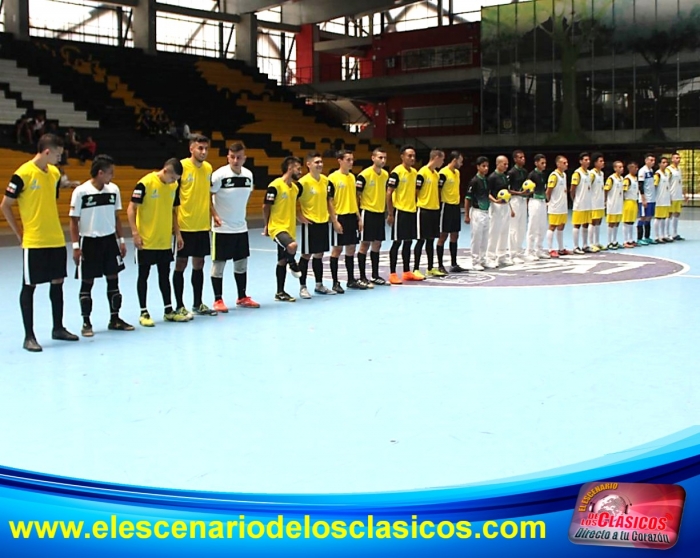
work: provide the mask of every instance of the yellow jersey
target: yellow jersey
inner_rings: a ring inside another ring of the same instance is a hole
[[[456,169],[452,170],[448,167],[444,167],[439,173],[439,180],[438,185],[440,190],[441,202],[452,205],[460,205],[460,171]]]
[[[417,201],[417,207],[432,210],[437,210],[440,208],[439,191],[438,185],[439,179],[437,170],[432,170],[426,165],[419,170],[416,179],[416,188],[418,192]]]
[[[294,240],[296,237],[296,204],[299,189],[295,183],[289,185],[280,177],[271,182],[267,190],[265,198],[265,204],[270,205],[270,214],[268,222],[268,233],[270,237],[274,239],[280,232],[287,232]]]
[[[328,178],[328,197],[332,199],[335,207],[336,214],[341,215],[358,213],[357,197],[355,176],[351,173],[345,175],[338,170],[332,173]]]
[[[399,210],[407,212],[416,212],[416,185],[417,171],[413,168],[407,169],[402,163],[393,169],[391,173],[387,184],[388,188],[393,189],[392,196],[392,202],[394,207]]]
[[[378,213],[384,213],[386,205],[386,186],[389,176],[388,172],[383,169],[378,175],[372,166],[365,169],[357,175],[356,188],[360,195],[360,209]]]
[[[298,199],[303,216],[313,223],[327,223],[330,217],[327,204],[328,200],[328,179],[325,175],[321,174],[318,181],[309,173],[302,177],[298,183],[300,187],[299,190]]]
[[[192,162],[191,157],[181,160],[183,168],[183,173],[180,180],[180,205],[178,209],[178,223],[181,231],[195,232],[200,231],[209,231],[211,227],[210,194],[212,167],[209,162],[204,161],[199,168]]]
[[[5,191],[6,196],[17,200],[23,231],[22,248],[52,248],[65,247],[66,242],[60,222],[57,204],[61,174],[57,167],[49,164],[46,171],[41,170],[33,161],[29,161],[18,168],[13,175]]]
[[[172,249],[173,223],[173,208],[179,206],[179,186],[177,182],[166,184],[161,181],[157,172],[153,172],[140,179],[131,197],[132,202],[139,205],[136,218],[137,230],[143,242],[143,250],[165,250]]]

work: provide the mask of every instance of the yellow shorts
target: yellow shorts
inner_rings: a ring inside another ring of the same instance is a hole
[[[630,199],[624,200],[623,207],[623,213],[622,218],[624,223],[633,223],[637,221],[638,215],[638,202],[635,200]]]
[[[591,210],[591,220],[595,220],[598,219],[602,220],[605,216],[605,210],[603,209],[593,209],[595,210]]]
[[[670,206],[658,206],[658,204],[655,208],[654,218],[659,219],[664,219],[669,217],[670,211]]]
[[[566,224],[568,215],[566,214],[548,214],[548,221],[550,226],[557,226]]]
[[[620,223],[622,220],[622,214],[613,214],[615,215],[608,214],[606,220],[607,218],[607,223],[612,224],[616,223]]]
[[[671,213],[676,213],[680,214],[681,213],[683,201],[681,200],[677,200],[679,201],[672,201],[671,204]]]
[[[580,225],[589,224],[591,220],[591,211],[589,210],[582,211],[574,210],[572,214],[572,225]]]

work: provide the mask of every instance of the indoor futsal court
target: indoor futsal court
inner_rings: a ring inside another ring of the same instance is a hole
[[[284,493],[343,493],[404,490],[504,481],[518,477],[545,477],[552,468],[583,472],[611,456],[630,455],[700,422],[700,409],[692,401],[699,388],[693,334],[700,326],[693,304],[700,291],[700,221],[692,208],[684,212],[680,226],[685,242],[567,257],[425,281],[420,284],[384,287],[286,304],[274,302],[275,245],[252,229],[248,293],[263,305],[259,310],[232,308],[228,314],[198,317],[187,323],[163,323],[160,294],[152,276],[148,304],[157,327],[129,332],[106,331],[108,313],[103,279],[93,288],[95,337],[70,344],[51,341],[48,286],[38,286],[35,298],[36,334],[45,351],[34,355],[23,350],[19,298],[23,254],[7,235],[0,251],[0,352],[0,418],[6,426],[0,438],[0,461],[4,466],[76,478],[143,486],[212,491]],[[124,320],[138,324],[135,265],[120,275]],[[65,289],[65,327],[79,332],[78,281],[69,277]],[[460,262],[468,268],[469,227],[462,225]],[[230,266],[224,278],[224,300],[234,302],[235,287]],[[299,282],[287,275],[287,292],[296,296]],[[387,276],[388,246],[385,242],[381,266]],[[211,287],[207,278],[204,302],[211,303]],[[185,301],[192,304],[187,271]],[[126,263],[134,262],[132,243]]]

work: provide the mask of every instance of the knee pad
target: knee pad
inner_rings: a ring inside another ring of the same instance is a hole
[[[240,260],[234,262],[234,273],[240,274],[242,273],[246,273],[247,269],[247,258]]]
[[[215,278],[222,278],[226,262],[222,260],[214,260],[212,263],[211,276]]]
[[[118,312],[121,307],[122,303],[122,296],[119,291],[110,296],[110,302],[111,310],[114,312]]]

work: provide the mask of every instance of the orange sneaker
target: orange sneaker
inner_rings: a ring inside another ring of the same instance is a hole
[[[237,300],[236,305],[241,307],[248,308],[260,308],[260,304],[256,302],[249,297],[245,297]]]
[[[221,299],[215,301],[213,305],[213,309],[218,312],[224,313],[228,313],[228,309],[223,300]]]
[[[402,279],[404,282],[409,281],[420,281],[425,279],[425,277],[420,277],[416,276],[413,272],[409,271],[408,272],[404,272],[402,275]]]
[[[402,282],[397,273],[391,273],[389,277],[389,283],[392,285],[400,285],[403,283]]]

